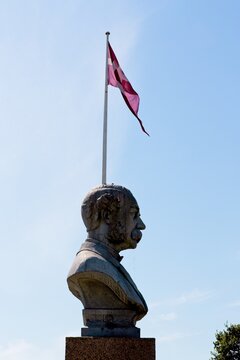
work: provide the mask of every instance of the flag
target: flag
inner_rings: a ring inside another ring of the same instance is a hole
[[[127,105],[130,110],[138,120],[143,131],[149,136],[144,127],[141,120],[138,116],[138,112],[140,99],[138,95],[128,80],[120,66],[117,59],[115,54],[109,42],[108,43],[108,84],[119,88],[124,99]]]

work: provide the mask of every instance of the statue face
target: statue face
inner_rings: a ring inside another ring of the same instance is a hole
[[[122,228],[124,232],[123,240],[124,240],[121,244],[121,250],[132,248],[136,248],[137,244],[141,240],[142,234],[141,230],[145,230],[145,225],[141,219],[138,205],[135,199],[133,198],[126,198],[124,202],[124,206],[123,207],[120,211],[121,214],[118,214],[122,217],[122,221],[124,226]]]

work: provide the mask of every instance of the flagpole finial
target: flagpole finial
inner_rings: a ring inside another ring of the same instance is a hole
[[[104,34],[108,36],[110,35],[110,32],[108,31]]]

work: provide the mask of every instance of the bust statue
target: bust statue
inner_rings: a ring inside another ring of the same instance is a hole
[[[146,228],[140,217],[139,208],[136,200],[129,190],[119,185],[101,185],[88,193],[83,202],[81,210],[83,220],[88,232],[88,237],[81,247],[75,258],[67,278],[69,289],[84,305],[83,317],[85,328],[82,328],[82,336],[117,336],[140,337],[140,331],[135,325],[147,312],[147,306],[143,297],[128,273],[120,263],[122,258],[118,253],[123,250],[136,248],[142,236],[141,230]]]

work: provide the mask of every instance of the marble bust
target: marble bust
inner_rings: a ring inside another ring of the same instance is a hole
[[[88,237],[81,247],[75,258],[67,278],[69,289],[84,305],[83,318],[86,328],[82,328],[82,336],[117,336],[140,337],[140,331],[135,325],[147,312],[147,306],[143,297],[128,273],[120,263],[122,257],[118,254],[123,250],[136,248],[142,236],[141,230],[146,228],[140,217],[139,208],[136,200],[129,190],[120,185],[100,185],[88,193],[83,202],[81,210],[83,220],[88,232]]]

